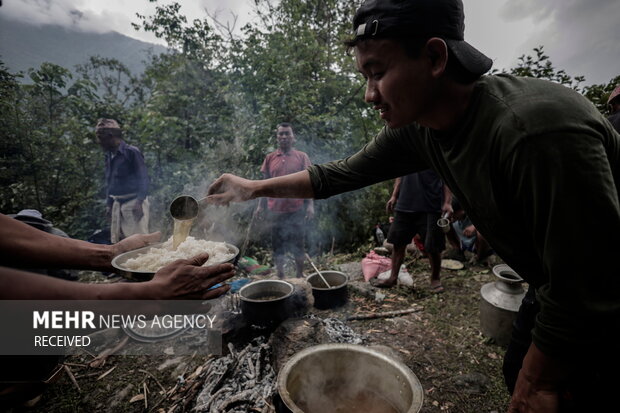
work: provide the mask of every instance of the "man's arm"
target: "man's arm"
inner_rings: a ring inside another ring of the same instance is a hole
[[[550,389],[560,389],[564,378],[596,353],[605,354],[620,312],[620,285],[617,281],[617,269],[609,258],[615,256],[620,242],[620,216],[618,212],[617,191],[607,153],[599,138],[582,134],[562,133],[523,141],[511,161],[505,163],[505,175],[512,181],[508,187],[514,198],[515,210],[522,214],[514,218],[521,221],[523,229],[531,232],[532,246],[541,258],[541,278],[530,281],[537,285],[537,297],[541,307],[532,332],[533,344],[526,355],[511,405],[520,406],[533,406],[552,401],[556,395]],[[584,236],[597,242],[584,242]]]
[[[148,194],[149,178],[143,154],[136,148],[131,152],[134,172],[136,176],[136,180],[138,185],[136,201],[133,208],[133,213],[136,220],[140,220],[144,216],[143,203]]]
[[[213,286],[235,275],[234,265],[226,263],[214,266],[200,267],[208,258],[208,254],[203,254],[190,260],[179,260],[160,269],[150,281],[138,283],[89,284],[69,281],[43,275],[26,272],[0,266],[0,299],[23,300],[65,300],[121,300],[130,299],[134,300],[165,299],[199,299],[203,300],[215,298],[228,291],[229,286],[225,285],[212,290],[208,290]]]
[[[402,181],[402,177],[399,177],[395,179],[395,180],[392,193],[391,196],[386,205],[386,211],[389,215],[390,214],[392,213],[397,202],[399,196],[401,183]]]
[[[133,156],[134,172],[136,175],[136,180],[138,184],[137,195],[137,199],[140,204],[145,200],[148,194],[149,182],[149,178],[148,173],[143,154],[136,148],[132,152]]]
[[[225,174],[220,177],[208,188],[207,195],[208,203],[212,203],[218,205],[227,205],[231,202],[241,202],[261,197],[284,198],[314,198],[313,190],[311,185],[308,171],[301,171],[293,174],[261,180],[249,180],[230,174]]]
[[[263,197],[259,198],[255,212],[255,214],[261,214],[263,210],[267,209],[267,198]],[[263,179],[268,179],[270,176],[269,171],[265,169],[263,169],[265,170],[261,169],[263,177]],[[263,168],[264,168],[265,163],[264,165],[263,163]]]
[[[447,217],[450,217],[453,213],[454,212],[452,206],[452,193],[448,186],[444,183],[442,184],[443,188],[444,200],[441,210],[442,212],[442,216],[447,214],[446,218]]]
[[[146,235],[134,235],[114,245],[102,245],[74,239],[56,236],[34,228],[22,222],[0,214],[0,265],[41,267],[48,268],[72,268],[100,270],[112,270],[111,261],[115,256],[121,253],[142,247],[158,241],[161,235],[157,233]]]
[[[428,166],[414,147],[414,140],[420,138],[415,125],[398,131],[385,129],[359,152],[345,159],[321,165],[312,165],[305,171],[261,181],[252,181],[229,174],[224,174],[208,188],[208,202],[220,205],[226,205],[231,202],[241,202],[263,196],[278,198],[325,198],[336,194],[356,189],[413,172],[428,169]]]

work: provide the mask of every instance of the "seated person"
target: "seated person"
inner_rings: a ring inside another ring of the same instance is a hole
[[[493,254],[493,251],[488,243],[480,233],[476,229],[457,199],[453,196],[452,203],[453,210],[452,219],[452,225],[449,231],[446,235],[448,240],[454,249],[447,254],[445,258],[449,258],[456,259],[460,261],[467,261],[464,252],[467,251],[474,253],[476,262],[480,262],[489,256]]]

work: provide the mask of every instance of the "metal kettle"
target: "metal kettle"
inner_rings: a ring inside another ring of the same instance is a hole
[[[497,279],[495,282],[488,283],[482,286],[481,290],[480,311],[480,324],[482,333],[486,336],[492,338],[500,345],[506,347],[510,341],[512,330],[512,325],[515,319],[524,296],[526,292],[522,284],[524,281],[519,275],[506,264],[501,264],[493,267],[493,273]]]

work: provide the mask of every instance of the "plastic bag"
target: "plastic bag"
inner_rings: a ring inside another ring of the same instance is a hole
[[[386,257],[381,256],[373,251],[370,251],[362,261],[362,272],[366,281],[368,281],[376,276],[381,273],[391,269],[391,259]]]

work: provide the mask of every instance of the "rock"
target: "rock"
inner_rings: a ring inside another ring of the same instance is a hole
[[[358,280],[363,280],[363,274],[362,270],[361,261],[356,261],[354,262],[344,263],[337,266],[337,270],[345,273],[348,277],[349,281]]]
[[[490,379],[486,376],[480,373],[475,372],[467,374],[453,377],[451,380],[456,388],[464,393],[469,394],[485,394],[490,384]]]
[[[363,281],[352,281],[347,285],[352,291],[365,297],[371,299],[375,299],[375,294],[376,288],[372,287],[369,282]]]
[[[288,359],[296,353],[308,347],[316,345],[330,342],[329,337],[321,320],[317,319],[299,318],[285,320],[277,327],[272,334],[269,340],[269,344],[272,349],[272,366],[277,373]]]
[[[314,299],[311,287],[305,279],[297,278],[285,279],[285,281],[290,282],[295,288],[292,296],[288,299],[287,308],[288,313],[293,317],[304,315],[314,304]]]

